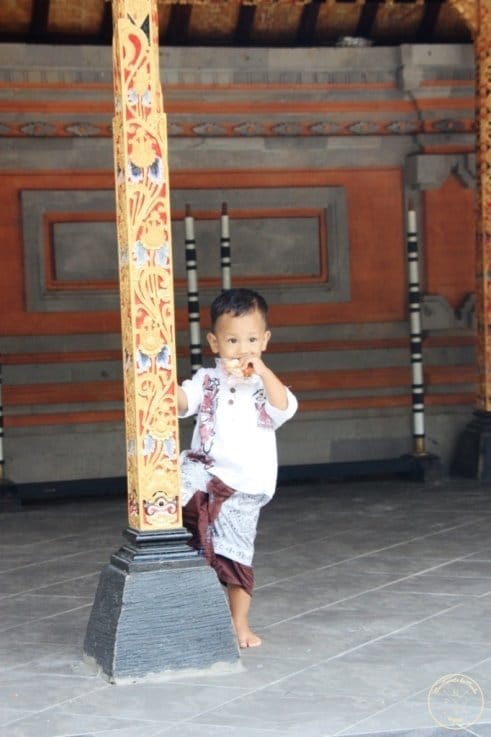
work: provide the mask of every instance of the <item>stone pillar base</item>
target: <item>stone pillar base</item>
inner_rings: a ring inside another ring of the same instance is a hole
[[[9,480],[4,478],[0,478],[0,512],[12,512],[21,511],[21,506],[17,486]]]
[[[407,477],[411,480],[431,485],[436,485],[441,482],[443,474],[443,465],[440,457],[434,454],[428,453],[415,453],[401,456],[401,460],[406,462],[408,465]]]
[[[450,475],[485,481],[491,480],[491,412],[476,410],[474,414],[474,419],[468,424],[459,437],[450,469]]]
[[[112,558],[102,571],[87,629],[84,646],[84,660],[92,666],[99,668],[102,675],[113,683],[149,682],[163,680],[166,676],[207,670],[222,671],[235,671],[241,668],[239,652],[226,597],[213,569],[186,544],[190,534],[183,528],[175,531],[142,533],[128,528],[124,534],[128,541]]]

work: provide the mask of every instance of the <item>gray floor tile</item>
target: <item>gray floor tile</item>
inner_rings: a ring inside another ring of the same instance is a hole
[[[82,644],[85,634],[92,604],[84,604],[71,611],[61,613],[45,618],[10,628],[2,634],[0,631],[0,644],[3,638],[7,638],[10,643],[25,643]]]
[[[100,537],[69,535],[71,536],[63,536],[56,540],[51,540],[45,544],[41,543],[20,546],[18,551],[13,551],[12,547],[0,546],[0,574],[13,570],[20,570],[28,566],[43,564],[68,555],[76,555],[82,553],[93,560],[105,562],[109,550],[116,545],[116,540],[112,545],[102,543]]]
[[[123,718],[113,718],[90,714],[84,715],[83,719],[78,717],[74,718],[72,714],[64,712],[62,708],[53,708],[20,720],[10,722],[3,727],[5,737],[75,737],[79,735],[87,735],[97,737],[105,737],[112,733],[121,737],[153,737],[156,731],[161,729],[161,725]]]
[[[491,546],[482,546],[477,553],[472,554],[467,558],[469,561],[487,563],[491,562]]]
[[[345,653],[341,659],[331,666],[345,669],[346,674],[351,670],[357,674],[356,678],[369,682],[377,691],[390,691],[396,688],[397,692],[408,696],[420,690],[428,690],[436,680],[447,674],[465,671],[481,661],[483,652],[482,647],[479,643],[432,642],[410,640],[403,634],[387,637],[358,648],[354,652]]]
[[[489,611],[490,606],[482,607],[482,599],[471,603],[465,602],[447,612],[443,612],[436,617],[411,626],[403,632],[405,637],[420,642],[439,643],[443,642],[452,643],[456,642],[465,643],[478,643],[483,647],[491,650],[491,629],[485,624]]]
[[[148,722],[138,725],[134,722],[127,727],[119,725],[116,729],[105,729],[93,731],[90,737],[162,737],[164,734],[167,737],[172,734],[178,734],[182,737],[187,737],[186,732],[181,731],[177,723],[168,723],[166,726],[154,724]]]
[[[93,599],[97,588],[102,568],[102,566],[98,570],[91,573],[62,580],[56,583],[44,583],[40,581],[36,589],[30,591],[31,594],[68,596],[77,595]]]
[[[348,725],[351,714],[351,722],[356,717],[360,719],[373,713],[374,709],[373,699],[367,700],[363,696],[357,697],[340,696],[330,697],[328,693],[321,699],[318,694],[297,696],[293,694],[288,696],[274,692],[269,689],[243,698],[217,708],[196,718],[194,722],[205,725],[221,724],[237,729],[243,724],[258,729],[276,730],[278,735],[288,735],[288,737],[322,737],[333,733]]]
[[[38,676],[26,670],[11,669],[0,674],[0,688],[3,703],[8,704],[9,708],[31,712],[41,711],[46,707],[59,705],[76,697],[80,698],[82,694],[103,691],[107,688],[107,684],[100,680],[74,677],[69,678],[47,675],[43,675],[41,689]]]
[[[359,611],[364,621],[368,619],[377,621],[379,617],[390,615],[401,616],[409,616],[416,621],[436,613],[444,611],[449,608],[458,606],[469,599],[463,595],[457,597],[450,595],[433,596],[430,594],[395,591],[391,585],[382,589],[367,592],[351,599],[345,606]]]
[[[30,716],[33,712],[28,709],[18,708],[11,708],[4,705],[0,705],[0,730],[2,729],[2,725]]]
[[[471,556],[464,559],[447,564],[441,571],[445,575],[468,578],[478,578],[491,579],[491,556],[489,560],[483,560],[475,559]]]
[[[71,596],[56,596],[26,594],[0,599],[0,640],[4,631],[20,625],[74,609],[84,605],[92,605],[92,600],[87,597]]]
[[[440,560],[445,559],[455,559],[465,556],[479,553],[480,549],[480,545],[476,538],[475,534],[471,535],[469,539],[465,539],[463,531],[459,525],[451,529],[449,534],[427,537],[402,544],[397,547],[398,554],[412,557],[416,556],[433,557]]]
[[[456,576],[449,576],[439,572],[433,572],[412,576],[403,581],[398,582],[393,584],[392,588],[397,591],[410,591],[436,594],[480,596],[491,593],[491,579],[483,578]]]
[[[10,668],[21,668],[28,665],[30,670],[30,664],[40,659],[45,658],[56,660],[59,654],[62,650],[63,646],[44,643],[39,643],[35,644],[29,643],[17,643],[7,642],[8,638],[0,639],[0,673]]]
[[[328,568],[310,571],[308,576],[296,576],[258,589],[254,598],[254,618],[258,626],[286,620],[305,614],[329,604],[348,601],[364,592],[376,589],[390,584],[397,578],[393,575],[386,573],[375,574],[355,573],[339,574],[338,569]]]
[[[124,704],[124,717],[135,721],[144,720],[164,724],[166,720],[175,721],[188,718],[192,714],[200,714],[230,701],[241,698],[248,691],[234,685],[235,681],[230,676],[226,685],[219,688],[213,685],[188,685],[181,681],[165,682],[157,684],[137,684],[112,686],[108,689],[96,691],[80,697],[65,706],[64,711],[78,718],[84,717],[89,714],[121,719],[121,709]]]
[[[70,645],[58,645],[46,647],[45,651],[34,657],[31,652],[31,659],[27,663],[17,664],[14,666],[17,670],[27,672],[32,675],[43,676],[47,675],[58,676],[75,676],[86,679],[94,679],[100,682],[97,672],[86,664],[83,659],[82,644],[78,646]]]
[[[434,558],[413,557],[401,556],[391,550],[380,553],[374,553],[364,554],[354,558],[334,564],[339,571],[349,571],[361,573],[392,573],[397,577],[401,577],[425,571],[435,566],[435,562]],[[447,562],[443,560],[436,565],[446,566],[442,569],[447,571]]]
[[[451,720],[455,713],[451,707],[443,708],[436,714],[438,721],[432,715],[429,709],[426,693],[421,699],[401,701],[387,709],[381,711],[366,719],[354,722],[339,732],[339,735],[363,735],[375,733],[377,737],[383,733],[387,733],[392,737],[404,737],[406,730],[411,730],[409,737],[414,733],[414,737],[426,737],[457,737],[484,737],[491,733],[489,726],[491,714],[490,709],[484,709],[478,721],[474,722],[475,709],[468,706],[461,711],[464,722],[464,727],[461,731],[455,724],[451,726]],[[484,727],[480,727],[481,721]]]
[[[180,737],[278,737],[278,730],[273,730],[253,727],[243,724],[237,727],[226,725],[215,724],[205,725],[201,723],[189,722],[178,723],[171,727],[167,727],[164,731],[161,731],[149,737],[168,737],[171,733],[180,735]]]
[[[0,574],[0,592],[1,596],[24,593],[29,593],[39,590],[40,584],[45,586],[51,584],[59,583],[71,580],[80,576],[98,573],[105,561],[94,563],[81,552],[77,554],[68,554],[52,560],[38,563]]]
[[[409,632],[412,625],[428,617],[438,618],[441,612],[447,611],[447,606],[442,610],[439,601],[434,599],[428,603],[433,606],[420,607],[415,610],[406,609],[394,597],[389,606],[378,605],[374,611],[370,604],[363,606],[363,595],[356,600],[357,608],[351,601],[343,605],[330,606],[302,616],[300,620],[293,620],[275,625],[269,625],[260,631],[265,643],[277,646],[278,650],[285,647],[287,653],[292,656],[319,659],[333,656],[360,645],[391,634]]]
[[[301,669],[311,664],[311,658],[298,659],[296,666],[289,657],[273,656],[267,646],[256,649],[242,652],[242,671],[233,674],[233,686],[248,691],[252,689],[260,689],[275,683],[291,673],[297,669]],[[191,676],[186,681],[186,685],[206,686],[213,685],[221,689],[226,688],[230,683],[230,675],[215,676],[205,673],[201,678]]]
[[[335,657],[297,672],[280,680],[269,689],[287,695],[295,693],[296,697],[318,695],[321,700],[327,692],[332,697],[338,696],[363,697],[372,707],[372,715],[421,692],[426,694],[437,680],[449,673],[460,672],[479,657],[479,650],[461,647],[449,650],[442,647],[418,647],[396,637],[374,643],[345,654],[339,658]]]

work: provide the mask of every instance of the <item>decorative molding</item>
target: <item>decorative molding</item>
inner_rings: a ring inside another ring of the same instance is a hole
[[[174,187],[172,191],[172,225],[176,306],[182,308],[186,303],[183,218],[185,201],[192,201],[196,222],[200,288],[206,302],[219,286],[219,216],[221,201],[227,199],[231,221],[233,283],[261,285],[270,302],[282,301],[286,289],[290,303],[343,302],[350,300],[349,246],[346,195],[343,187],[281,187],[281,197],[277,185],[266,186],[258,182],[255,188],[214,188],[187,190]],[[117,255],[112,190],[52,190],[24,190],[21,194],[24,252],[25,293],[27,310],[31,312],[118,310]],[[275,257],[270,259],[261,244],[265,241],[275,246],[268,250]],[[106,278],[97,278],[103,264]],[[289,174],[286,170],[282,176],[288,181]],[[261,263],[260,274],[254,266]],[[87,243],[88,234],[94,237]],[[111,265],[114,261],[114,279]]]
[[[247,138],[260,137],[269,138],[350,136],[354,137],[377,136],[398,136],[451,133],[475,133],[475,119],[471,111],[455,113],[449,111],[440,116],[433,114],[431,118],[422,119],[414,112],[406,116],[399,114],[389,117],[382,106],[382,120],[380,113],[375,117],[335,112],[327,117],[318,116],[306,120],[304,116],[278,117],[275,121],[268,116],[262,117],[256,112],[253,117],[241,116],[239,121],[231,121],[229,116],[214,115],[200,120],[193,119],[193,115],[169,115],[169,127],[168,134],[170,138]],[[112,138],[110,122],[92,121],[88,119],[76,122],[59,120],[42,121],[39,116],[29,122],[12,121],[0,116],[0,138]]]

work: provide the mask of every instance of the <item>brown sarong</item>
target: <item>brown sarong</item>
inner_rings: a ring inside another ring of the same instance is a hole
[[[231,584],[241,586],[251,597],[254,584],[254,576],[252,567],[230,559],[220,555],[216,555],[213,548],[212,531],[212,526],[219,514],[222,505],[235,491],[213,475],[208,483],[206,491],[196,491],[187,504],[183,506],[183,518],[184,524],[192,536],[189,544],[195,549],[202,552],[208,563],[214,568],[221,583],[225,585]]]

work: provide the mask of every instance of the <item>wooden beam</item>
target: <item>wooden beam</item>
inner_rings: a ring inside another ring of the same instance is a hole
[[[164,44],[186,44],[188,37],[189,27],[192,10],[192,5],[178,5],[172,5],[167,29],[164,40]]]
[[[317,21],[322,0],[313,0],[309,4],[305,5],[302,11],[297,34],[297,39],[298,43],[307,45],[312,43],[315,39]]]
[[[49,16],[50,0],[33,0],[31,11],[31,19],[29,33],[29,40],[36,40],[44,38],[48,30],[48,22]]]
[[[241,45],[249,43],[252,33],[252,32],[256,10],[256,6],[248,5],[241,5],[234,37],[233,42],[235,44]]]
[[[422,42],[429,42],[433,40],[437,22],[444,0],[426,0],[423,16],[416,34],[415,40]]]
[[[371,38],[373,26],[375,21],[378,10],[380,4],[380,0],[366,0],[361,10],[355,33],[355,37]]]
[[[100,32],[100,37],[101,43],[106,44],[112,42],[113,29],[112,14],[112,8],[110,2],[104,2],[103,15],[101,23]]]

